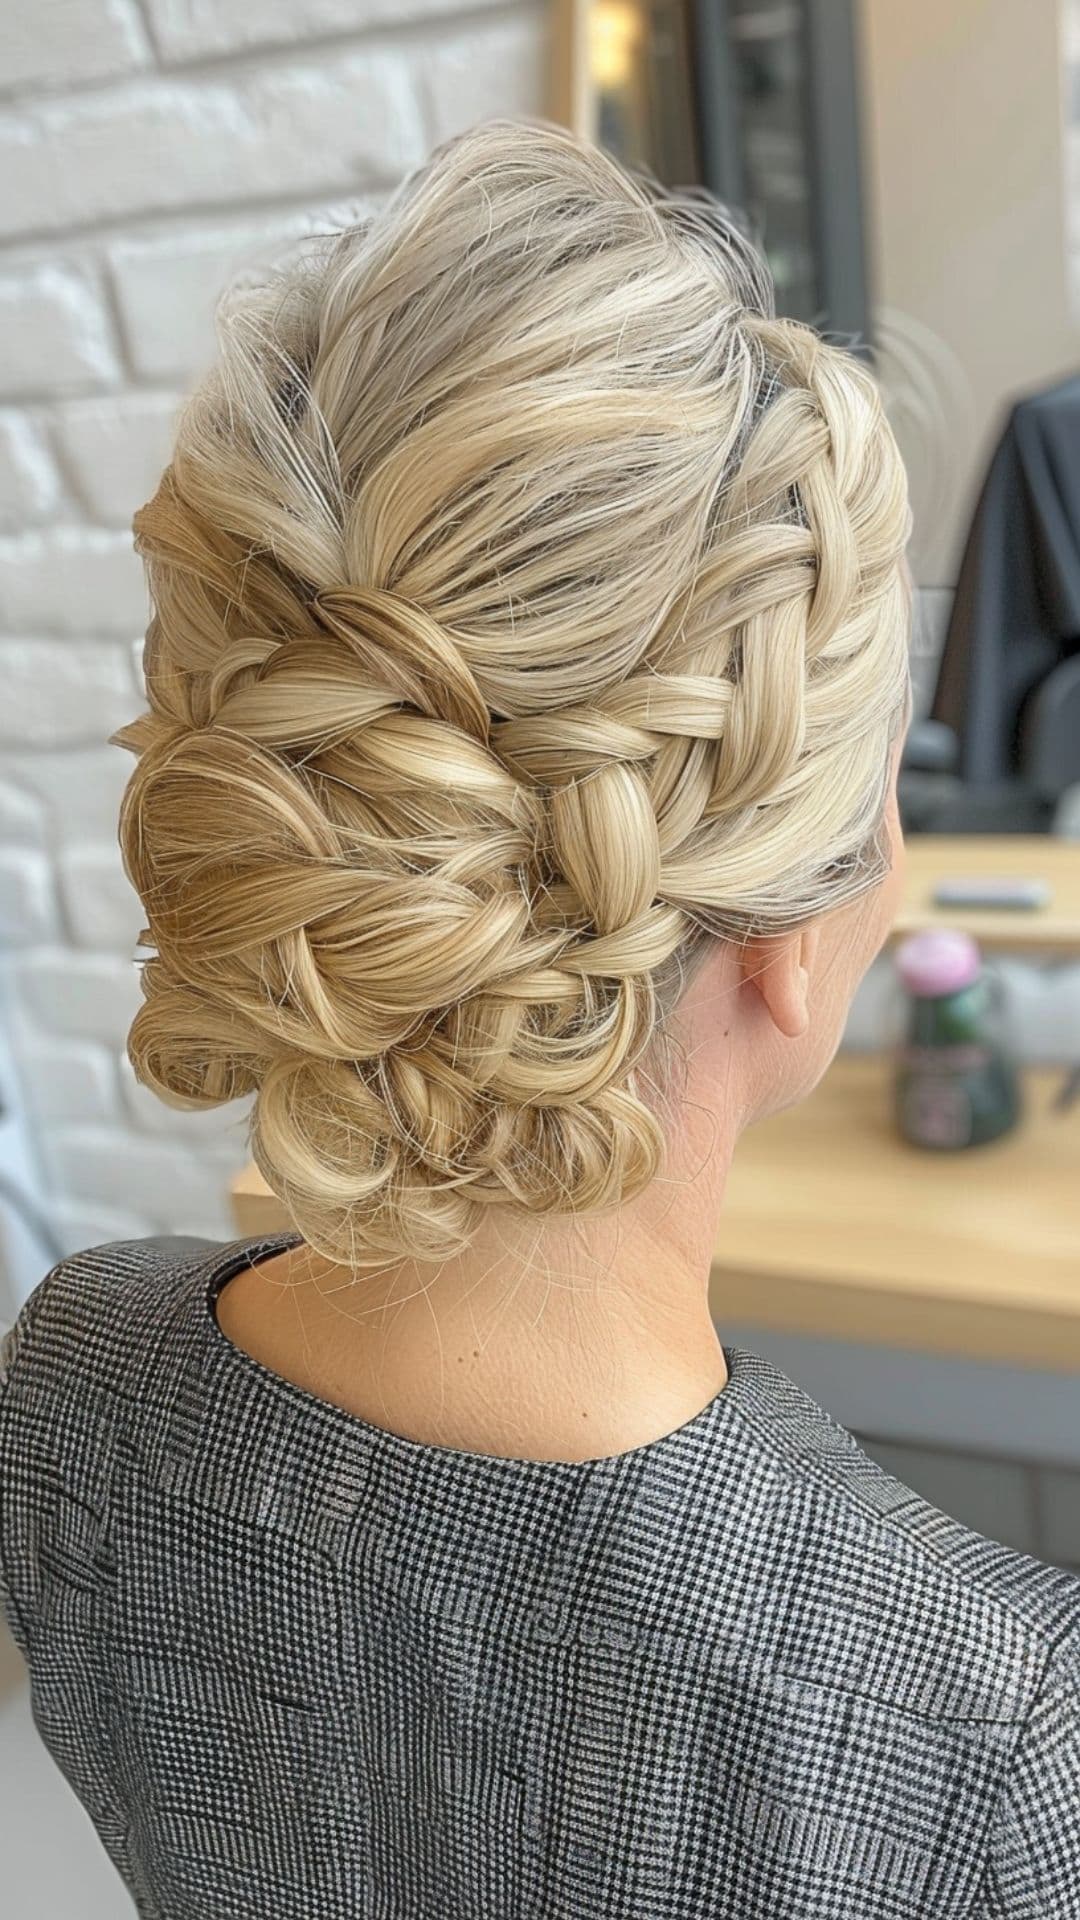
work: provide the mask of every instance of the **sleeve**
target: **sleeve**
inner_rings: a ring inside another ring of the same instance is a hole
[[[1070,1630],[1051,1653],[1043,1683],[1024,1728],[999,1797],[992,1826],[982,1910],[986,1920],[1076,1920],[1080,1913],[1080,1607]]]
[[[0,1392],[5,1387],[13,1364],[17,1342],[16,1328],[14,1324],[7,1327],[0,1337]]]
[[[62,1261],[43,1278],[24,1301],[13,1323],[7,1326],[0,1339],[0,1408],[4,1404],[9,1384],[14,1375],[22,1350],[28,1343],[51,1281],[60,1270]]]
[[[23,1330],[20,1315],[14,1323],[7,1327],[0,1338],[0,1395],[6,1389],[14,1366],[17,1352],[21,1343]]]
[[[15,1596],[14,1557],[18,1551],[17,1528],[20,1492],[25,1480],[25,1451],[20,1437],[17,1407],[11,1389],[26,1365],[36,1323],[49,1291],[49,1281],[61,1270],[62,1262],[39,1282],[24,1302],[15,1319],[0,1338],[0,1610],[24,1659],[29,1659],[29,1637],[27,1625],[19,1611]]]

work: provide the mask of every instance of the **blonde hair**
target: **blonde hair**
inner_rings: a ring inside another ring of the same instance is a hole
[[[139,756],[121,808],[121,849],[146,911],[144,997],[128,1042],[137,1077],[175,1105],[205,1107],[254,1093],[250,1133],[256,1163],[311,1246],[357,1270],[462,1252],[487,1206],[575,1215],[632,1199],[660,1168],[664,1127],[645,1095],[646,1065],[689,968],[713,940],[787,928],[854,897],[881,878],[889,744],[906,700],[909,590],[902,557],[910,525],[903,469],[868,368],[803,325],[776,317],[768,272],[736,222],[704,194],[671,193],[547,122],[494,120],[441,147],[366,225],[323,239],[218,312],[220,359],[181,413],[170,466],[134,524],[152,598],[145,663],[149,711],[116,737]]]

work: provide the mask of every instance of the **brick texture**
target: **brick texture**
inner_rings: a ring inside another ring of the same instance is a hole
[[[52,873],[45,853],[25,848],[0,848],[0,942],[7,948],[32,946],[55,937],[57,930],[57,915]]]
[[[0,684],[5,695],[0,703],[0,747],[22,748],[30,744],[49,746],[59,742],[78,744],[106,738],[129,717],[134,706],[128,649],[119,642],[92,640],[76,643],[46,639],[0,638]]]
[[[17,399],[37,394],[50,397],[113,386],[120,372],[112,330],[102,303],[98,278],[84,266],[55,264],[45,260],[9,270],[0,269],[0,329],[5,343],[0,362],[0,396]]]
[[[7,632],[25,631],[80,636],[89,633],[129,637],[145,628],[148,615],[148,599],[141,567],[127,533],[64,525],[43,531],[20,534],[0,542],[0,627]]]
[[[129,529],[134,510],[154,492],[168,456],[177,399],[172,393],[141,392],[72,402],[56,413],[55,438],[62,464],[70,477],[73,494],[90,520],[106,525]],[[129,556],[129,544],[125,539],[122,550]]]
[[[219,295],[282,256],[290,243],[303,234],[357,222],[378,198],[370,195],[321,212],[209,223],[192,228],[118,238],[107,246],[105,256],[116,298],[130,363],[135,376],[152,382],[190,382],[212,359],[215,342],[213,318]]]
[[[202,56],[286,45],[294,47],[309,36],[356,34],[357,30],[449,18],[460,9],[460,0],[305,0],[265,0],[257,8],[245,0],[174,0],[147,0],[147,10],[155,41],[165,63],[192,60]]]
[[[115,1050],[122,1046],[141,998],[137,970],[130,959],[74,951],[54,945],[21,955],[15,965],[16,1021],[20,1028],[43,1034],[101,1041]]]
[[[0,20],[0,86],[4,91],[37,88],[59,90],[71,85],[137,71],[149,58],[147,38],[135,0],[36,0],[35,4],[7,6]]]
[[[62,1044],[34,1034],[25,1021],[18,1039],[18,1055],[28,1104],[37,1124],[43,1128],[55,1125],[115,1120],[120,1106],[115,1055],[103,1045],[66,1039]]]
[[[12,409],[0,412],[0,533],[35,525],[55,517],[60,507],[61,491],[58,476],[38,423],[25,412]]]
[[[290,69],[274,66],[248,74],[183,83],[156,78],[63,101],[50,100],[0,117],[0,233],[12,237],[159,212],[300,194],[342,191],[393,178],[423,157],[424,135],[414,78],[408,61],[387,51],[372,51]]]
[[[132,951],[143,913],[121,870],[116,811],[134,760],[106,740],[143,705],[139,660],[149,607],[141,565],[132,550],[131,517],[161,478],[177,407],[214,356],[217,301],[309,235],[362,221],[438,138],[490,113],[544,112],[547,59],[545,7],[445,0],[60,0],[6,7],[0,27],[0,744],[0,965],[28,1140],[51,1185],[54,1232],[67,1248],[156,1230],[228,1235],[227,1176],[246,1159],[247,1102],[204,1115],[170,1109],[135,1081],[123,1047],[141,993]]]
[[[67,924],[72,937],[78,944],[131,957],[145,917],[140,901],[119,866],[115,846],[91,843],[66,847],[59,854],[61,890]]]

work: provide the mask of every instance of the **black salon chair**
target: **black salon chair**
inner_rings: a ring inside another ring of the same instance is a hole
[[[1080,654],[1057,665],[1027,700],[1020,726],[1017,775],[1006,780],[984,784],[966,782],[959,776],[959,744],[953,730],[943,722],[926,719],[914,721],[905,743],[898,783],[900,811],[905,831],[945,834],[1028,834],[1054,831],[1057,818],[1073,817],[1076,790],[1080,787]]]
[[[932,696],[918,712],[902,761],[900,788],[901,817],[914,829],[938,834],[1051,832],[1064,795],[1080,782],[1080,374],[1074,374],[1012,404],[985,477],[966,540]]]

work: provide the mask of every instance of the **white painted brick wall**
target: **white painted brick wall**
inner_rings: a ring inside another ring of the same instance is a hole
[[[52,871],[47,857],[43,852],[15,847],[0,849],[0,942],[5,948],[32,947],[56,938],[58,931],[58,917]]]
[[[132,1211],[116,1211],[97,1203],[63,1199],[55,1202],[52,1221],[55,1237],[61,1254],[71,1254],[91,1247],[145,1237],[158,1230],[150,1216]],[[223,1229],[219,1237],[233,1237],[231,1228]]]
[[[97,1040],[114,1050],[120,1050],[141,997],[137,972],[129,954],[92,954],[55,946],[20,955],[13,966],[19,1011],[18,1020],[21,1036],[29,1039],[35,1034]]]
[[[118,946],[132,953],[145,918],[140,900],[128,882],[112,845],[88,842],[62,848],[59,853],[60,884],[68,931],[79,945],[114,952]]]
[[[18,1062],[23,1075],[28,1105],[37,1123],[43,1127],[109,1120],[115,1115],[117,1066],[113,1053],[102,1044],[65,1039],[63,1043],[35,1037],[24,1028],[17,1038]]]
[[[117,641],[70,641],[5,637],[0,640],[0,747],[48,746],[60,742],[75,744],[105,738],[130,716],[133,692],[129,647]]]
[[[7,781],[0,781],[0,846],[6,851],[16,847],[44,848],[46,837],[46,814],[44,804],[34,795]]]
[[[0,86],[3,90],[36,88],[59,89],[139,69],[148,59],[147,33],[135,0],[34,0],[34,5],[6,7],[0,35]]]
[[[173,1111],[136,1084],[122,1049],[140,994],[132,949],[143,915],[119,865],[115,817],[132,758],[105,742],[142,704],[138,664],[148,607],[141,565],[131,550],[130,517],[158,482],[177,405],[213,355],[216,299],[298,237],[360,219],[436,140],[489,113],[546,110],[546,5],[437,0],[96,0],[37,0],[0,9],[0,696],[0,966],[4,1007],[33,1141],[51,1189],[56,1237],[69,1249],[160,1230],[228,1235],[227,1174],[246,1159],[244,1102],[206,1115]]]
[[[0,396],[18,398],[38,394],[48,398],[115,385],[120,376],[114,336],[101,301],[100,278],[88,265],[62,264],[44,258],[6,271],[0,264],[0,332],[5,344],[0,360]]]
[[[89,746],[65,746],[52,752],[38,748],[21,751],[8,750],[5,756],[10,778],[19,784],[6,790],[10,795],[18,795],[24,806],[35,805],[39,831],[49,839],[57,852],[68,844],[80,843],[88,838],[110,849],[115,841],[117,816],[123,787],[134,762],[126,752],[102,749],[100,732]],[[0,788],[0,832],[13,807],[15,801],[5,799],[5,788]]]
[[[0,534],[53,518],[60,508],[61,490],[57,473],[39,424],[28,413],[13,410],[0,411]]]
[[[182,62],[203,56],[278,45],[294,45],[304,38],[355,34],[358,27],[401,26],[461,12],[460,0],[374,0],[308,0],[300,6],[296,0],[265,0],[256,8],[247,0],[147,0],[147,12],[157,47],[166,62]]]
[[[119,396],[113,395],[72,402],[55,413],[54,435],[59,457],[70,478],[73,493],[91,521],[124,528],[123,552],[130,557],[129,531],[133,505],[151,496],[167,461],[178,402],[174,393],[137,392]]]
[[[128,361],[134,376],[140,380],[189,383],[212,359],[214,348],[213,309],[225,285],[234,285],[272,258],[295,236],[318,224],[302,215],[255,222],[248,220],[126,237],[108,246],[105,257],[113,288]],[[358,218],[375,197],[370,195],[346,211],[340,224]],[[162,299],[162,287],[168,287],[170,298]]]
[[[6,632],[23,631],[79,636],[88,632],[130,637],[146,628],[148,600],[140,561],[134,553],[129,533],[108,531],[95,527],[59,527],[19,534],[0,541],[0,628]]]
[[[188,1221],[201,1217],[212,1221],[216,1230],[226,1214],[226,1191],[232,1156],[214,1149],[164,1137],[139,1136],[122,1125],[62,1125],[51,1130],[46,1154],[58,1186],[69,1196],[86,1204],[102,1203],[118,1210],[133,1205],[153,1218],[168,1218],[171,1212]]]
[[[348,190],[358,178],[388,182],[424,157],[424,132],[416,72],[390,50],[373,49],[290,68],[276,65],[187,82],[147,79],[70,99],[46,101],[0,116],[0,235],[15,237],[185,208]]]

